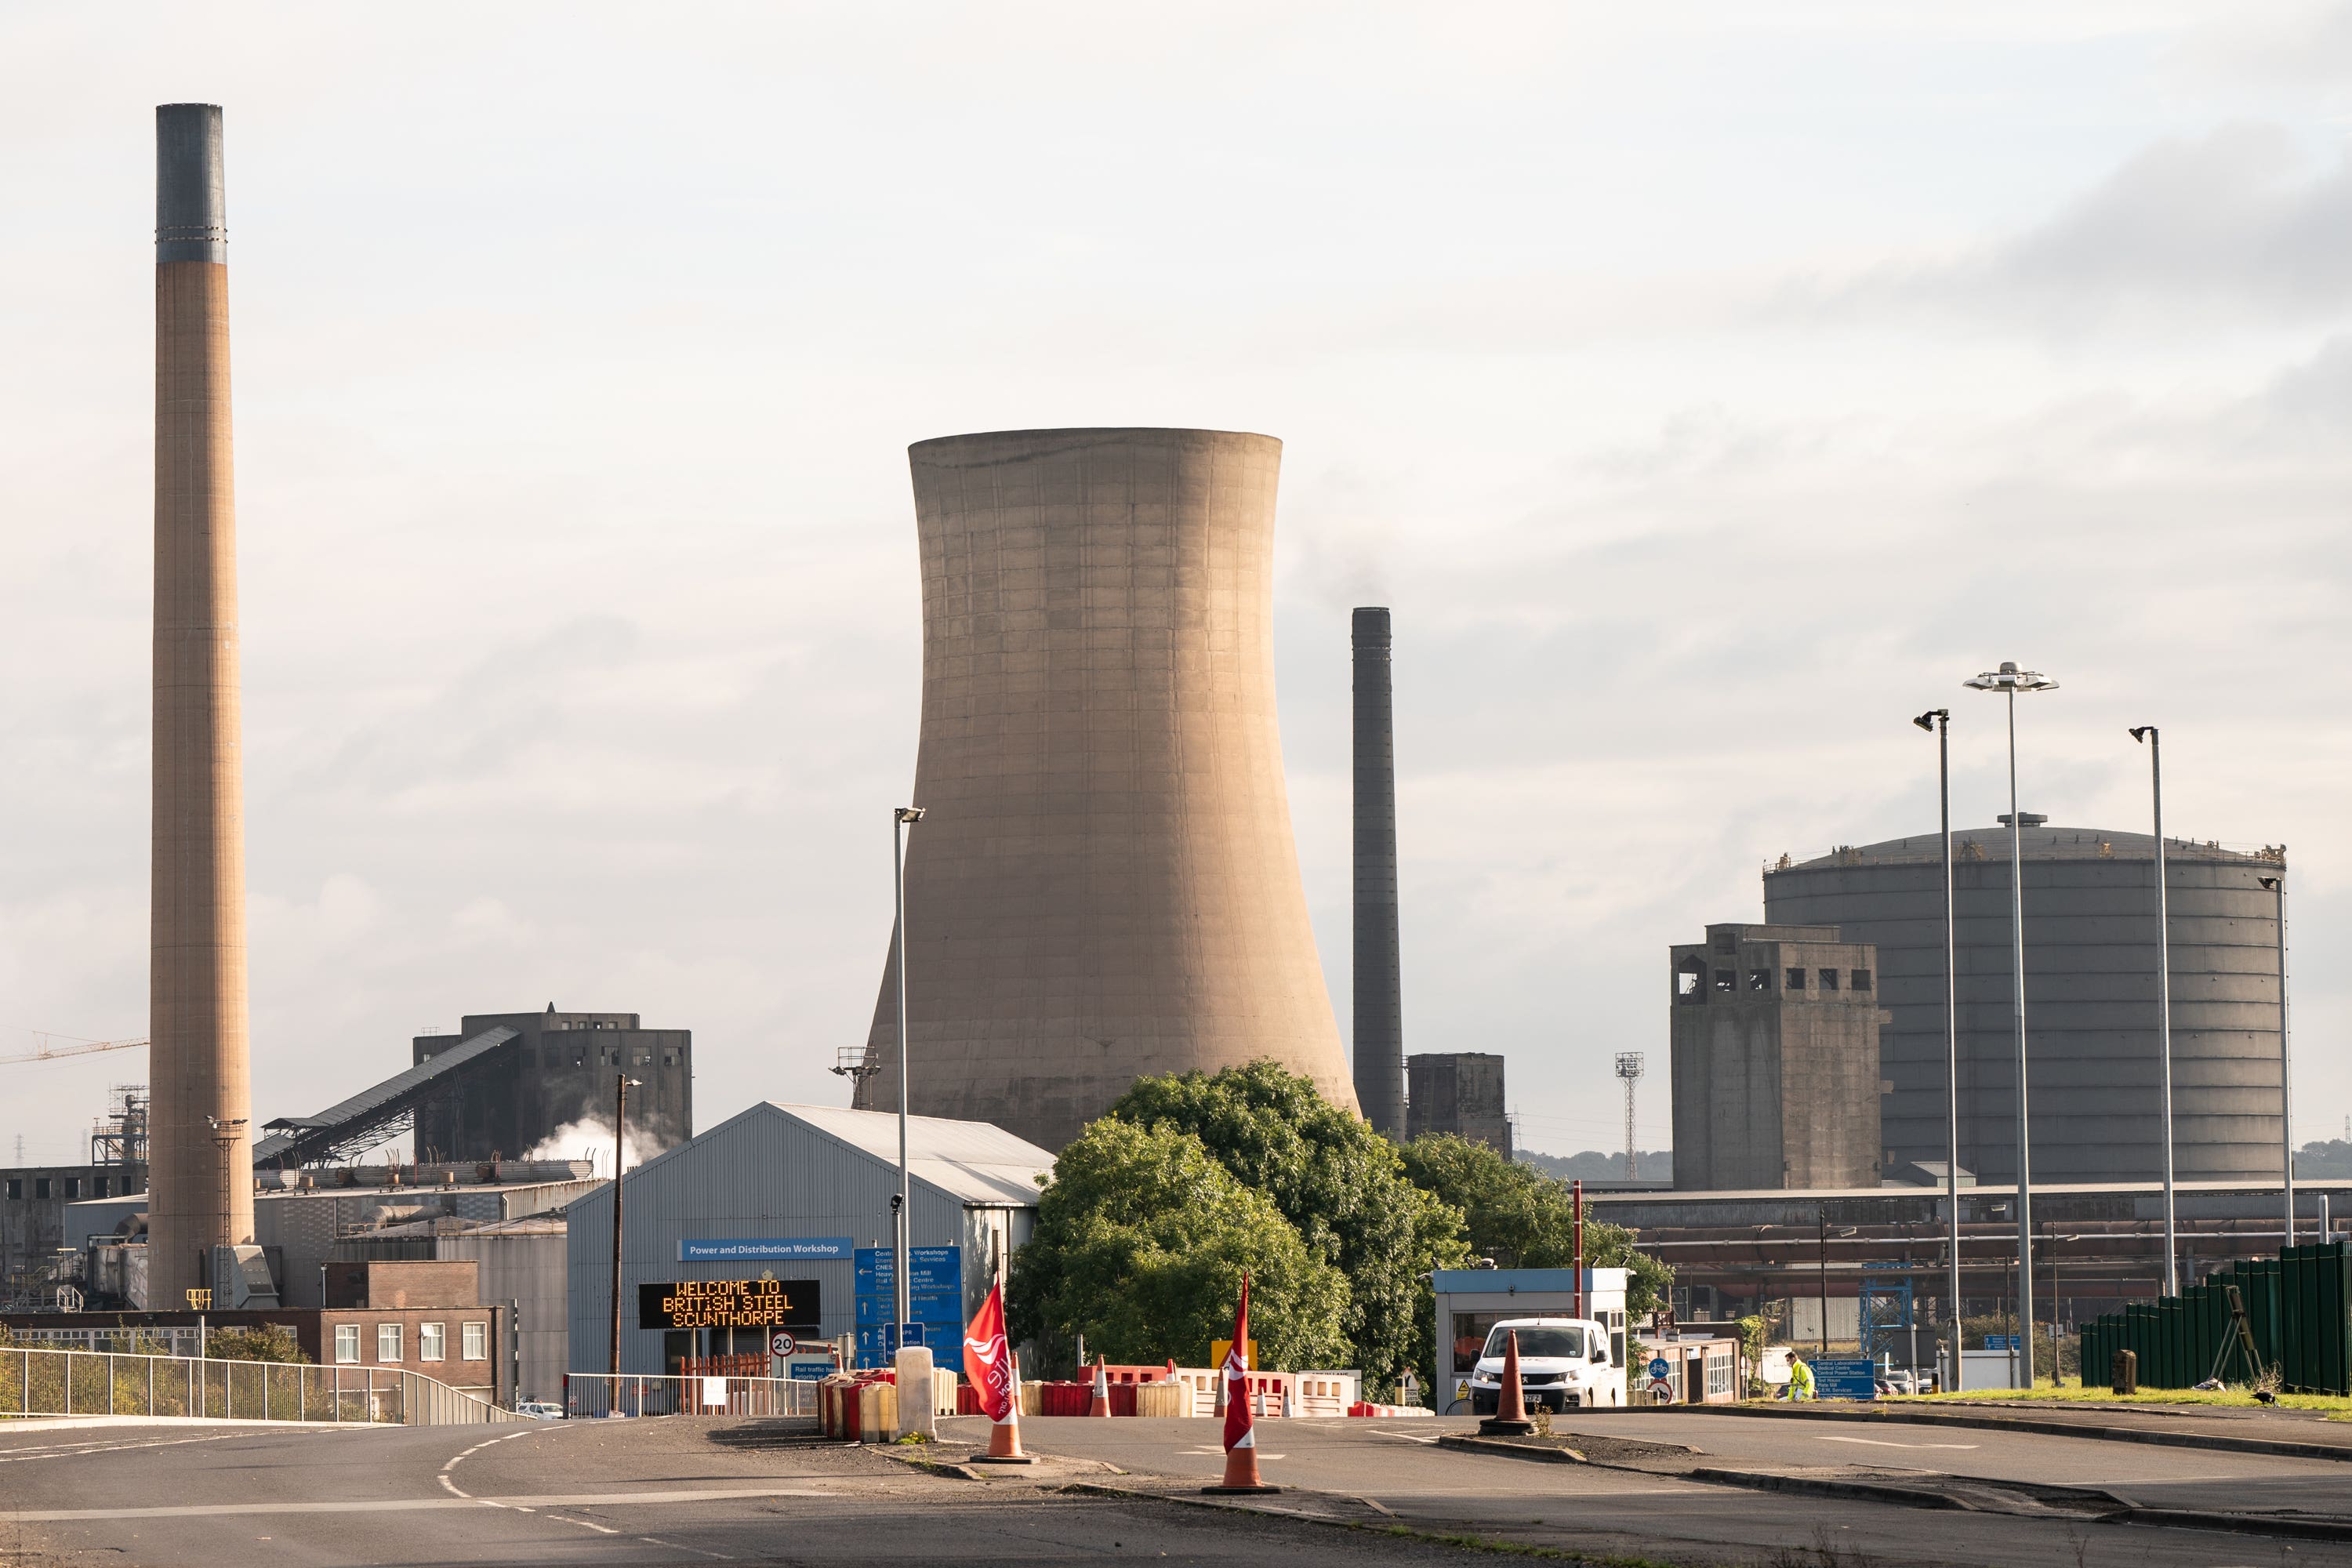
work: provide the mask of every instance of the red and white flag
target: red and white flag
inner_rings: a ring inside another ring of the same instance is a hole
[[[982,1413],[1000,1425],[1013,1418],[1013,1363],[1007,1340],[1000,1279],[964,1331],[964,1363],[966,1373],[975,1388]]]
[[[1231,1344],[1221,1370],[1226,1399],[1223,1442],[1226,1451],[1255,1447],[1255,1434],[1248,1396],[1246,1352],[1249,1341],[1248,1310],[1249,1282],[1244,1273]]]

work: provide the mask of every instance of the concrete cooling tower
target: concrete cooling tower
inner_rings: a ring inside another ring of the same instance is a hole
[[[1276,722],[1272,637],[1272,550],[1280,442],[1260,435],[1181,429],[1076,429],[962,435],[910,447],[921,570],[924,656],[921,724],[906,878],[910,1105],[916,1114],[980,1120],[1058,1150],[1142,1075],[1222,1068],[1265,1057],[1310,1078],[1335,1102],[1356,1106],[1299,880]],[[856,1104],[894,1110],[898,1099],[896,994],[887,964]]]

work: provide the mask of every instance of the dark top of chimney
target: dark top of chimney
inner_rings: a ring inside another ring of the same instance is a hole
[[[222,110],[217,104],[166,104],[157,108],[157,262],[226,262],[225,175]]]

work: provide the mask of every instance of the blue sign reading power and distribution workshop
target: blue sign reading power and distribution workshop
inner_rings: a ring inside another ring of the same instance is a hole
[[[846,1237],[784,1238],[688,1238],[679,1240],[677,1258],[680,1262],[734,1263],[851,1258],[854,1238]]]
[[[1824,1399],[1873,1400],[1876,1395],[1875,1364],[1868,1358],[1842,1358],[1814,1357],[1807,1359],[1814,1377],[1816,1396]]]

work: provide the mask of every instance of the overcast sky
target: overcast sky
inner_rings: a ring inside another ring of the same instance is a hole
[[[612,1008],[695,1031],[703,1125],[761,1098],[841,1101],[835,1050],[865,1040],[888,928],[887,815],[912,778],[920,658],[908,443],[986,428],[1151,423],[1261,430],[1285,440],[1276,591],[1284,743],[1305,881],[1343,1033],[1349,1004],[1348,608],[1395,608],[1407,1048],[1503,1050],[1526,1143],[1561,1153],[1617,1142],[1613,1051],[1653,1053],[1642,1142],[1664,1145],[1665,949],[1715,921],[1759,919],[1764,861],[1934,828],[1934,751],[1907,717],[1953,706],[1959,822],[2001,811],[1998,708],[1957,683],[2007,657],[2065,683],[2022,710],[2025,805],[2067,826],[2142,827],[2146,763],[2124,726],[2165,726],[2168,826],[2230,844],[2287,843],[2294,873],[2298,1137],[2337,1136],[2351,1105],[2347,883],[2352,365],[2352,6],[2228,4],[1272,5],[93,6],[17,3],[0,23],[0,1056],[58,1035],[136,1037],[146,1030],[152,105],[208,99],[227,110],[257,1116],[310,1112],[407,1064],[409,1037],[474,1010]],[[108,1084],[145,1071],[129,1052],[1,1070],[0,1158],[75,1159]]]

